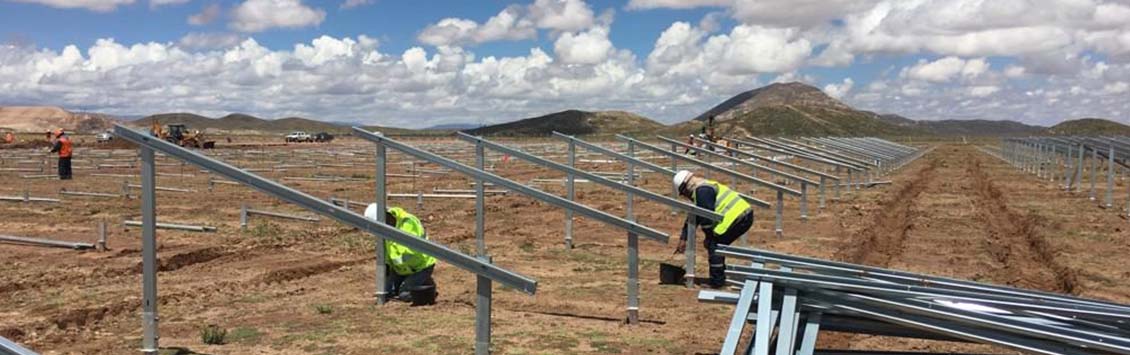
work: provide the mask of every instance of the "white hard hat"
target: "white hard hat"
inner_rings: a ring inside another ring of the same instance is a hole
[[[368,205],[364,213],[365,217],[374,220],[378,221],[383,222],[383,220],[378,220],[377,215],[377,204],[375,203],[371,203],[373,204]]]
[[[681,187],[693,173],[687,170],[680,170],[674,175],[673,182],[673,186],[677,189]]]

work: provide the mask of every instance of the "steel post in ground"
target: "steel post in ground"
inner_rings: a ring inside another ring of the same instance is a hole
[[[477,255],[481,257],[487,257],[485,241],[485,186],[483,179],[476,179],[475,190],[476,194],[475,205],[475,216],[476,227],[475,231]],[[484,170],[485,160],[485,150],[482,142],[477,142],[475,147],[476,161],[476,168],[480,170]]]
[[[696,229],[696,218],[689,213],[687,214],[686,229],[684,232],[686,236],[686,246],[685,254],[686,258],[685,269],[685,283],[687,288],[693,288],[695,280],[695,271]]]
[[[98,249],[104,251],[108,251],[107,244],[107,223],[104,221],[100,221],[98,225],[98,232],[99,236],[98,243]]]
[[[800,217],[802,221],[808,221],[807,196],[807,183],[802,182],[800,188],[801,186],[800,192],[801,191],[800,201],[799,205],[800,209]]]
[[[385,145],[375,141],[375,201],[377,208],[377,223],[386,223],[384,216],[387,206],[386,183],[387,157],[387,153]],[[388,294],[386,286],[387,281],[386,278],[387,266],[385,262],[385,242],[384,238],[378,235],[375,242],[375,276],[376,288],[375,293],[376,303],[379,305],[386,303],[388,299]],[[349,208],[347,202],[345,209]]]
[[[1111,208],[1113,204],[1114,177],[1115,167],[1114,162],[1115,150],[1112,142],[1109,147],[1108,153],[1107,176],[1107,187],[1106,189],[1104,206],[1107,208]]]
[[[240,220],[240,225],[241,231],[246,231],[248,227],[248,209],[246,203],[241,203]]]
[[[779,190],[777,192],[775,218],[775,232],[778,238],[783,236],[783,192]]]
[[[627,268],[627,324],[635,325],[639,323],[639,257],[638,253],[639,245],[639,237],[634,233],[628,231],[627,252],[627,259],[628,263]],[[636,221],[633,211],[634,199],[631,191],[627,192],[626,209],[626,218],[630,221]],[[628,185],[635,186],[635,176],[634,165],[631,161],[627,161],[627,174],[626,179]],[[628,142],[627,156],[634,157],[634,146],[633,142]]]
[[[565,249],[573,249],[573,228],[574,212],[571,210],[565,210]],[[571,172],[567,174],[566,181],[566,193],[568,201],[573,201],[575,197],[575,177]],[[576,145],[573,140],[568,141],[567,161],[568,167],[575,167],[576,157]]]
[[[821,210],[826,207],[826,190],[825,185],[826,187],[826,178],[822,176],[820,178],[819,197],[818,208]]]
[[[1076,175],[1074,179],[1073,179],[1075,187],[1075,192],[1078,192],[1081,187],[1084,176],[1084,172],[1085,146],[1081,144],[1078,150],[1078,159],[1076,165]]]
[[[1072,171],[1071,160],[1072,162],[1072,152],[1073,148],[1072,145],[1067,145],[1066,154],[1063,159],[1064,173],[1064,189],[1067,190],[1070,188],[1071,182],[1071,176],[1070,172]]]
[[[1089,190],[1089,200],[1096,201],[1096,187],[1097,173],[1099,166],[1098,162],[1099,158],[1097,149],[1092,149],[1092,158],[1090,164],[1090,170],[1091,176]]]
[[[475,329],[476,333],[475,352],[476,355],[490,355],[492,304],[492,281],[488,278],[484,276],[476,276],[476,325]],[[490,262],[491,258],[485,255],[480,257],[485,261]]]
[[[153,149],[145,147],[140,147],[139,152],[141,159],[141,181],[142,257],[142,312],[143,334],[141,351],[147,355],[156,355],[159,348],[157,299],[156,217],[155,213],[156,185],[155,176],[154,153]]]
[[[839,201],[841,197],[841,187],[842,183],[838,180],[834,189],[834,199],[835,201]],[[842,177],[839,166],[836,166],[836,170],[835,171],[836,175]],[[848,170],[850,174],[850,169],[848,169]],[[850,179],[849,182],[850,184]]]

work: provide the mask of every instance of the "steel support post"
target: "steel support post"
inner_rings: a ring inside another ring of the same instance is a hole
[[[491,336],[492,298],[492,282],[489,278],[480,275],[476,277],[476,330],[475,355],[490,355]],[[490,256],[479,256],[484,262],[491,262]]]
[[[1112,142],[1109,147],[1108,153],[1107,176],[1107,187],[1106,189],[1104,206],[1107,208],[1111,208],[1113,204],[1114,177],[1115,167],[1114,162],[1115,150]]]
[[[1075,191],[1078,192],[1081,188],[1082,182],[1084,178],[1084,172],[1085,146],[1081,144],[1078,150],[1078,158],[1076,166],[1076,176],[1073,180],[1075,183]]]
[[[1064,173],[1064,189],[1069,191],[1071,184],[1071,177],[1072,165],[1073,149],[1072,145],[1067,145],[1066,154],[1063,159]]]
[[[826,206],[826,178],[822,176],[820,178],[819,196],[818,209],[823,210]]]
[[[802,182],[800,188],[801,186],[800,192],[801,191],[800,201],[799,205],[800,209],[800,217],[802,221],[808,221],[807,196],[807,183]]]
[[[783,191],[778,190],[776,194],[777,198],[776,197],[775,226],[775,232],[778,238],[783,236]]]
[[[139,151],[141,162],[141,181],[142,189],[141,193],[142,247],[142,288],[143,292],[142,307],[143,334],[141,351],[147,355],[156,355],[159,348],[157,297],[156,218],[155,174],[154,153],[152,148],[142,147]]]
[[[686,230],[685,229],[687,245],[685,252],[686,259],[685,266],[685,285],[689,288],[694,288],[695,284],[695,265],[696,235],[697,230],[696,219],[691,213],[687,213]]]
[[[574,211],[566,209],[565,214],[565,249],[573,249],[573,229]],[[571,173],[567,173],[566,190],[566,197],[569,201],[573,201],[575,198],[575,176]],[[576,155],[576,144],[570,139],[568,143],[567,160],[568,167],[575,167]]]
[[[1089,200],[1096,201],[1096,190],[1097,172],[1099,167],[1098,160],[1099,158],[1097,149],[1092,149],[1092,158],[1090,162],[1090,172],[1091,174],[1089,190]]]
[[[628,231],[627,250],[627,259],[628,263],[627,268],[627,323],[633,325],[639,324],[639,249],[639,237],[634,233]],[[634,203],[633,192],[627,192],[626,209],[626,219],[635,222],[633,207]],[[631,161],[627,161],[627,184],[631,186],[635,186],[635,172],[634,165]],[[634,158],[634,143],[628,141],[628,146],[627,155]]]
[[[835,174],[839,177],[841,177],[841,181],[837,181],[836,185],[834,189],[834,200],[839,201],[841,197],[842,178],[840,166],[836,166]],[[847,169],[850,175],[851,169]],[[850,179],[848,181],[850,184]]]
[[[484,257],[488,255],[486,250],[484,230],[485,230],[485,185],[483,179],[476,179],[475,188],[476,198],[475,203],[476,227],[475,231],[477,256]],[[475,147],[476,161],[476,168],[483,171],[485,164],[485,151],[483,142],[477,142]]]
[[[107,222],[101,221],[98,225],[98,232],[99,236],[98,245],[99,250],[106,251],[108,250],[107,245],[107,235],[108,237],[107,228]]]
[[[386,178],[387,158],[387,153],[385,145],[375,141],[376,148],[375,173],[375,202],[377,206],[377,223],[386,223],[383,212],[387,210]],[[377,305],[383,305],[388,301],[387,282],[386,278],[387,266],[385,262],[385,239],[381,236],[377,235],[375,239],[375,277],[376,285],[375,296]],[[344,208],[349,209],[348,202]]]
[[[248,227],[248,209],[246,203],[241,203],[240,220],[240,225],[241,231],[246,231]]]

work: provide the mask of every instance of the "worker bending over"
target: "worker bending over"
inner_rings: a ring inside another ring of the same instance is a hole
[[[57,129],[54,133],[54,143],[50,152],[54,153],[58,152],[58,174],[60,180],[68,180],[72,179],[72,171],[71,160],[73,152],[73,148],[71,140],[64,133],[63,129]]]
[[[703,243],[708,253],[709,267],[709,286],[716,289],[725,285],[725,258],[716,252],[718,244],[729,245],[749,230],[753,222],[752,207],[737,192],[718,182],[701,178],[686,170],[681,170],[674,176],[673,183],[680,195],[688,198],[701,208],[713,211],[723,217],[722,221],[716,222],[704,217],[694,217],[706,236]],[[688,231],[688,226],[684,224],[680,240],[675,252],[680,253],[685,252],[688,233],[696,233],[692,230]]]
[[[395,299],[407,302],[413,301],[411,291],[436,286],[432,275],[436,259],[430,255],[424,254],[392,241],[386,239],[384,243],[387,282],[385,291]],[[384,215],[385,223],[417,238],[428,239],[426,232],[420,220],[400,207],[393,207],[386,210]],[[365,212],[365,216],[373,220],[377,220],[377,204],[369,204]]]

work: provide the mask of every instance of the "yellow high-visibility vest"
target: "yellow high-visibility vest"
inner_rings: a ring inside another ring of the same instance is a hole
[[[386,240],[385,245],[386,264],[396,273],[403,276],[410,275],[420,271],[436,263],[436,259],[429,255],[421,253],[400,244]],[[420,221],[417,217],[398,207],[389,208],[389,212],[396,218],[396,228],[419,238],[428,239],[425,230]]]
[[[712,230],[715,235],[722,235],[727,231],[731,224],[748,211],[751,210],[751,205],[738,194],[726,186],[713,180],[708,180],[704,183],[715,188],[716,192],[715,205],[714,212],[723,216],[723,220],[715,224]],[[691,199],[696,201],[697,188],[692,193]]]

